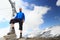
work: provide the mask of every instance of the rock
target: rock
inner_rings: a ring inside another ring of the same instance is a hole
[[[0,39],[1,40],[5,40],[2,36]]]
[[[11,35],[6,35],[4,36],[5,40],[17,40],[16,35],[17,34],[9,34]]]
[[[12,34],[8,35],[5,35],[4,38],[6,40],[27,40],[25,38],[21,38],[17,39],[16,36],[16,34]]]
[[[19,38],[21,39],[17,39],[20,40],[27,40],[24,38]]]

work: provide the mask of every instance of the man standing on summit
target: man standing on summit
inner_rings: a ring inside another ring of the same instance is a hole
[[[13,34],[15,33],[14,24],[14,23],[18,22],[19,24],[20,36],[21,39],[22,37],[22,29],[23,23],[25,19],[25,16],[23,12],[22,13],[22,8],[19,8],[19,12],[16,14],[15,18],[10,20],[11,28],[11,30],[8,34],[8,35]]]

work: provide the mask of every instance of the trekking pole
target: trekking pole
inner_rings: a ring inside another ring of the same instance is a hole
[[[13,2],[10,0],[8,1],[10,2],[12,9],[12,17],[16,16],[15,15],[15,13],[17,13],[15,6],[15,2]]]

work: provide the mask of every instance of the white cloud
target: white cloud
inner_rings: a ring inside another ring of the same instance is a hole
[[[57,0],[56,5],[59,6],[60,6],[60,0]]]
[[[11,19],[11,15],[12,13],[10,4],[8,0],[3,1],[5,0],[1,0],[0,3],[0,22],[5,22],[3,21],[10,20]]]
[[[10,8],[10,4],[9,4],[8,0],[3,1],[5,0],[0,0],[0,9],[9,8]]]
[[[42,7],[35,6],[34,10],[32,11],[29,12],[31,13],[27,12],[27,15],[25,12],[26,18],[24,25],[25,27],[26,25],[27,29],[30,29],[31,27],[31,29],[36,28],[41,24],[44,22],[42,18],[43,17],[43,13],[44,15],[49,9],[50,8]],[[30,25],[30,28],[29,27]]]
[[[48,10],[50,10],[50,8],[47,7],[37,6],[34,5],[34,10],[32,11],[31,10],[27,10],[27,9],[26,10],[24,5],[26,5],[22,0],[19,1],[19,0],[16,0],[16,9],[17,9],[17,12],[19,7],[22,7],[23,8],[23,11],[25,13],[25,17],[26,18],[24,24],[23,24],[23,33],[25,35],[25,34],[28,34],[33,32],[36,33],[40,31],[40,29],[39,29],[39,25],[41,25],[42,23],[44,23],[43,19],[42,18],[44,14],[46,14]],[[1,21],[0,22],[3,20],[3,18],[8,21],[11,19],[11,15],[12,13],[10,8],[5,10],[1,10],[0,13],[1,14],[1,18],[0,18]],[[18,31],[17,27],[18,27],[18,24],[15,24],[15,28],[16,28],[16,33],[19,36],[18,33],[20,32]],[[9,2],[6,7],[10,6]],[[5,29],[4,27],[1,31],[3,31],[3,29]],[[2,8],[5,8],[5,7],[2,7]],[[6,2],[7,0],[5,0]],[[31,32],[30,30],[32,30]],[[4,31],[7,32],[7,31]],[[3,32],[0,32],[3,33]],[[1,35],[2,36],[3,34]],[[1,4],[0,5],[1,5]],[[4,5],[4,4],[3,4]],[[27,5],[28,5],[28,4]],[[6,29],[7,30],[7,29]]]

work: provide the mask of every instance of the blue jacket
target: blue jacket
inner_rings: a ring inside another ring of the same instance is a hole
[[[22,14],[21,10],[20,12],[18,12],[15,18],[19,18],[21,20],[25,20],[25,16],[23,12]]]

